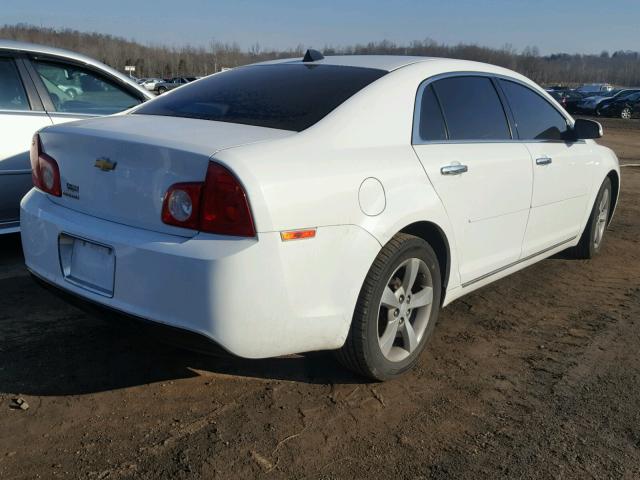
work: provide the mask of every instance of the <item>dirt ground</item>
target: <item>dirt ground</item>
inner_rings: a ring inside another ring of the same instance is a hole
[[[640,473],[640,167],[623,167],[620,204],[600,256],[590,262],[554,257],[491,285],[447,307],[416,370],[397,380],[382,384],[368,383],[343,371],[328,354],[314,354],[261,361],[208,357],[162,345],[89,317],[39,288],[23,270],[18,236],[0,238],[0,478],[176,479],[193,478],[435,478],[611,478],[638,479]],[[625,163],[640,163],[640,122],[606,121],[603,143],[613,147]],[[11,408],[13,399],[21,397],[30,405],[27,410]]]

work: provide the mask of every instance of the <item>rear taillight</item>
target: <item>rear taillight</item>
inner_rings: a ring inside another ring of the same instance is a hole
[[[179,183],[171,186],[165,195],[162,212],[162,221],[165,223],[192,229],[199,229],[199,209],[202,186],[202,183]]]
[[[232,173],[221,165],[210,161],[202,194],[202,200],[200,216],[201,220],[200,230],[208,232],[239,236],[255,236],[255,229],[248,201],[243,187]]]
[[[33,137],[30,152],[30,158],[32,173],[32,179],[35,187],[49,194],[60,197],[61,195],[61,183],[59,169],[57,162],[50,156],[43,152],[39,135],[35,134]]]
[[[250,237],[255,235],[255,228],[245,191],[235,176],[223,166],[210,161],[204,183],[180,183],[172,185],[164,196],[162,215],[162,221],[167,224],[218,234]]]

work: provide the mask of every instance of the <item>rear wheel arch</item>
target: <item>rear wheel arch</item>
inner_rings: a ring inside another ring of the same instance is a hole
[[[446,289],[449,279],[451,259],[451,254],[449,242],[443,230],[437,224],[427,221],[418,221],[406,226],[398,232],[413,235],[426,241],[433,249],[437,257],[442,278],[442,289],[441,304],[445,297]]]

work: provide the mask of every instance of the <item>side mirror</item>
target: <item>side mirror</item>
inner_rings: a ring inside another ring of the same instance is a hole
[[[586,139],[595,139],[603,137],[603,129],[600,123],[592,120],[582,119],[579,118],[575,120],[573,131],[575,138],[579,140]]]

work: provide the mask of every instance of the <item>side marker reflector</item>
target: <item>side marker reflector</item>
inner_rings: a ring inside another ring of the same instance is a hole
[[[298,240],[303,239],[314,238],[316,234],[316,228],[312,229],[298,230],[290,231],[286,231],[280,232],[281,240],[283,241]]]

